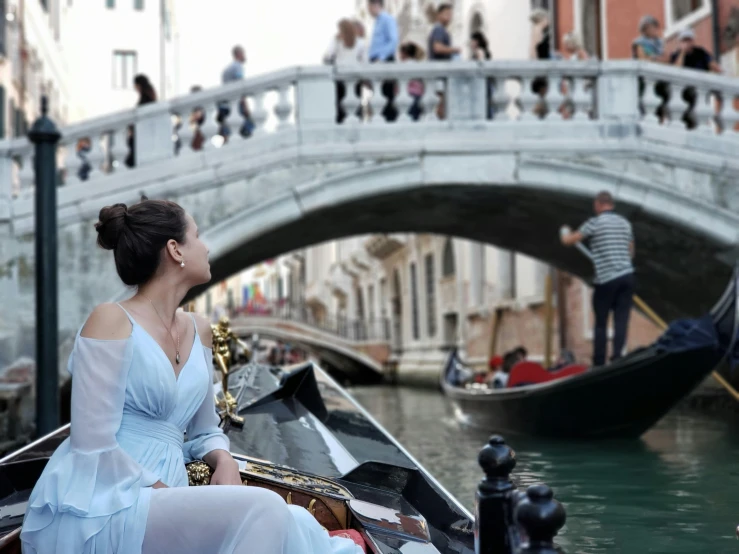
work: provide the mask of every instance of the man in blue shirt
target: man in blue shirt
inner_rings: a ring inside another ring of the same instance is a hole
[[[376,18],[368,55],[370,63],[394,62],[398,43],[398,31],[396,19],[383,9],[384,0],[369,0],[368,8],[371,15]],[[394,121],[397,117],[397,109],[392,105],[395,94],[395,81],[383,81],[382,86],[382,94],[387,99],[387,103],[382,113],[387,121]]]
[[[232,52],[232,62],[222,71],[222,83],[224,85],[244,79],[244,65],[246,61],[246,55],[243,47],[238,45],[233,47]],[[220,101],[218,105],[217,121],[220,126],[219,134],[227,141],[231,131],[227,123],[227,119],[231,111],[230,102],[226,101]],[[240,134],[244,137],[250,136],[253,130],[253,124],[250,117],[248,106],[246,102],[246,97],[242,97],[238,105],[239,114],[245,119],[240,130]]]

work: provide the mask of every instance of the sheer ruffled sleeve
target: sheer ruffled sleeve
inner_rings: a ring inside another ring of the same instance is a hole
[[[145,469],[119,447],[116,438],[122,419],[126,385],[133,352],[133,340],[97,340],[79,336],[70,359],[68,369],[72,376],[71,422],[70,445],[72,451],[88,457],[103,456],[109,457],[118,476],[124,480],[140,480],[141,486],[149,486],[160,480],[155,474]]]
[[[219,426],[220,418],[216,412],[213,382],[212,348],[203,348],[206,361],[206,365],[209,369],[207,393],[202,403],[187,427],[187,441],[183,447],[185,461],[201,460],[211,451],[220,449],[230,451],[230,441]]]
[[[117,443],[116,436],[122,418],[126,384],[133,351],[132,339],[103,341],[78,336],[69,360],[68,369],[72,375],[71,428],[68,449],[60,449],[55,453],[42,486],[35,488],[29,507],[42,512],[45,506],[55,506],[59,512],[69,512],[82,517],[109,516],[133,505],[138,499],[140,488],[154,484],[159,478],[130,457]]]

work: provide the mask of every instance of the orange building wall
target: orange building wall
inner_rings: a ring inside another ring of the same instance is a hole
[[[565,34],[574,30],[575,28],[574,1],[568,1],[566,0],[559,3],[557,7],[557,27],[559,36],[555,37],[555,42],[557,49],[561,48],[561,37]]]
[[[627,59],[632,57],[631,44],[638,34],[638,25],[642,16],[649,14],[654,16],[665,26],[665,0],[604,0],[602,17],[606,20],[606,34],[607,57],[611,59]],[[575,12],[575,0],[559,0],[557,7],[557,19],[559,36],[556,45],[560,44],[561,36],[575,28],[575,19],[579,16]],[[708,15],[691,26],[696,34],[696,42],[713,54],[713,40],[712,17]],[[719,0],[719,28],[723,31],[728,23],[732,8],[736,8],[738,0]],[[676,36],[667,37],[667,52],[675,50]],[[721,52],[727,51],[732,45],[726,44],[722,36]]]
[[[638,35],[638,27],[640,19],[647,14],[654,15],[660,22],[664,21],[664,0],[606,0],[605,14],[606,22],[607,51],[609,59],[623,59],[632,57],[631,43]]]

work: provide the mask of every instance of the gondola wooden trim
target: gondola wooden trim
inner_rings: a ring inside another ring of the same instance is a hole
[[[0,550],[4,549],[10,546],[19,540],[20,534],[23,527],[18,527],[0,539]]]

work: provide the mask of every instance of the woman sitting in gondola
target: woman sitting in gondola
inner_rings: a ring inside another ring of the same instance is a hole
[[[145,200],[129,209],[123,203],[102,209],[96,226],[99,246],[113,251],[118,274],[126,285],[137,287],[136,294],[124,303],[98,305],[78,334],[67,366],[72,374],[71,435],[54,452],[30,497],[21,536],[24,554],[145,554],[160,553],[357,554],[362,550],[347,538],[332,538],[305,509],[286,504],[279,495],[269,490],[242,486],[237,464],[229,452],[229,441],[218,426],[212,383],[211,331],[207,320],[177,310],[189,289],[210,280],[208,249],[199,237],[195,221],[177,204],[165,201]],[[204,459],[214,470],[209,487],[188,487],[185,459]],[[189,440],[182,444],[185,429]]]

